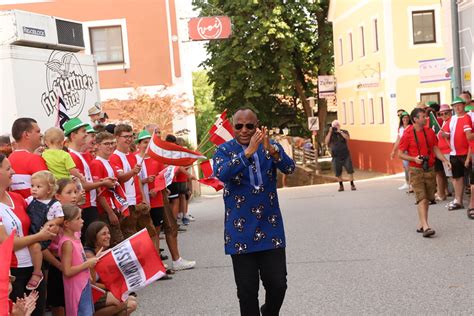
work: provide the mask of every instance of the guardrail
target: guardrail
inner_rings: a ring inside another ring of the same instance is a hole
[[[296,163],[305,166],[313,167],[314,169],[318,169],[318,154],[316,150],[304,148],[297,147],[293,147],[293,157]]]

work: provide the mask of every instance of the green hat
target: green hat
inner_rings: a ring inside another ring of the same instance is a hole
[[[465,100],[459,97],[455,97],[451,104],[452,105],[458,104],[460,103],[464,104],[466,103]]]
[[[90,124],[87,124],[86,127],[86,132],[89,133],[97,133],[95,129],[94,130]]]
[[[71,132],[75,131],[80,128],[88,125],[88,123],[86,123],[82,122],[79,118],[75,117],[77,118],[73,118],[68,121],[63,125],[64,131],[65,136],[68,136]]]
[[[138,135],[137,139],[136,139],[135,143],[139,143],[142,140],[146,139],[151,138],[151,134],[147,131],[146,130],[142,130]]]
[[[474,105],[469,105],[465,106],[465,111],[468,112],[466,111],[470,111],[474,110]]]
[[[437,104],[437,102],[433,101],[430,101],[426,102],[426,105],[430,107],[432,105]]]

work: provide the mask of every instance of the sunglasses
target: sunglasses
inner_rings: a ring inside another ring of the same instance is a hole
[[[441,112],[440,111],[439,116],[445,116],[453,114],[449,111],[445,112]]]
[[[249,123],[247,124],[235,124],[234,127],[236,130],[241,130],[245,125],[246,129],[250,130],[254,130],[256,126],[256,124]]]

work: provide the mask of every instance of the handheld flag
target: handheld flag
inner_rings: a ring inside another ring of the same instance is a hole
[[[15,229],[10,235],[0,246],[0,255],[2,259],[0,262],[0,315],[9,315],[9,307],[8,298],[9,300],[8,290],[9,286],[8,285],[10,281],[9,278],[10,266],[13,248],[13,244],[15,233]]]
[[[227,109],[223,111],[213,125],[209,131],[209,134],[212,135],[213,135],[221,124],[226,120],[227,114]]]
[[[220,180],[213,176],[213,172],[212,167],[210,163],[210,160],[206,160],[200,164],[201,169],[203,173],[204,178],[197,180],[201,183],[205,185],[213,187],[216,191],[216,192],[222,189],[223,189],[224,185],[223,184]]]
[[[429,114],[429,127],[434,130],[435,134],[439,134],[438,133],[441,129],[441,128],[433,112],[431,111]]]
[[[145,287],[164,276],[166,271],[158,253],[146,229],[144,229],[104,253],[96,264],[95,269],[100,276],[103,283],[116,298],[120,298],[122,301],[126,300],[130,292],[133,292]]]
[[[149,144],[149,148],[147,152],[151,158],[155,159],[167,165],[182,166],[187,166],[191,165],[198,159],[203,158],[207,158],[198,152],[190,150],[186,148],[173,143],[164,141],[160,139],[157,135],[154,135],[152,139]]]
[[[106,294],[106,291],[92,284],[91,283],[92,295],[93,303],[95,304],[98,300]]]
[[[210,137],[210,141],[216,145],[220,145],[234,138],[232,126],[228,120],[224,120],[222,123],[215,131]]]
[[[111,196],[112,202],[115,207],[122,215],[126,217],[130,215],[129,206],[125,193],[123,189],[119,184],[112,189],[108,189],[111,194]]]
[[[173,166],[168,166],[168,167],[162,170],[155,179],[155,183],[154,190],[156,191],[160,191],[164,189],[172,183],[174,177],[176,172],[179,167]]]

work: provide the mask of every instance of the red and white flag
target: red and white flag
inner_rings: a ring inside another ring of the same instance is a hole
[[[201,183],[205,185],[213,187],[216,191],[216,192],[222,189],[223,189],[224,185],[223,184],[220,180],[213,176],[213,170],[209,160],[207,160],[200,163],[200,165],[204,178],[197,180]]]
[[[220,115],[213,125],[209,131],[209,134],[212,135],[213,135],[220,125],[226,120],[227,114],[227,109],[225,109]]]
[[[13,230],[9,237],[0,245],[0,256],[3,260],[0,260],[0,315],[9,315],[9,293],[8,295],[9,282],[10,266],[13,247],[14,235],[15,237],[17,231]]]
[[[168,166],[168,167],[162,170],[155,179],[155,185],[153,190],[158,191],[156,192],[163,190],[172,183],[175,174],[179,167],[175,166]]]
[[[160,139],[157,135],[154,135],[152,139],[149,144],[149,148],[147,152],[151,157],[167,165],[182,166],[188,166],[193,164],[197,159],[207,158],[198,152],[190,150],[186,148],[173,143],[164,141]]]
[[[101,297],[103,297],[106,293],[106,291],[92,284],[91,283],[92,297],[94,305]]]
[[[164,276],[166,274],[166,270],[152,241],[147,230],[144,229],[104,253],[99,259],[95,267],[96,272],[99,274],[102,281],[106,288],[116,297],[122,299],[122,301],[126,300],[130,292],[133,292],[145,287]]]
[[[115,207],[122,215],[126,217],[130,215],[129,206],[128,202],[126,199],[126,195],[123,189],[120,185],[116,185],[114,189],[108,189],[111,194],[111,198],[112,202]]]
[[[217,145],[220,145],[234,138],[233,132],[233,128],[230,122],[226,119],[221,124],[215,131],[211,136],[210,139],[211,142]]]

